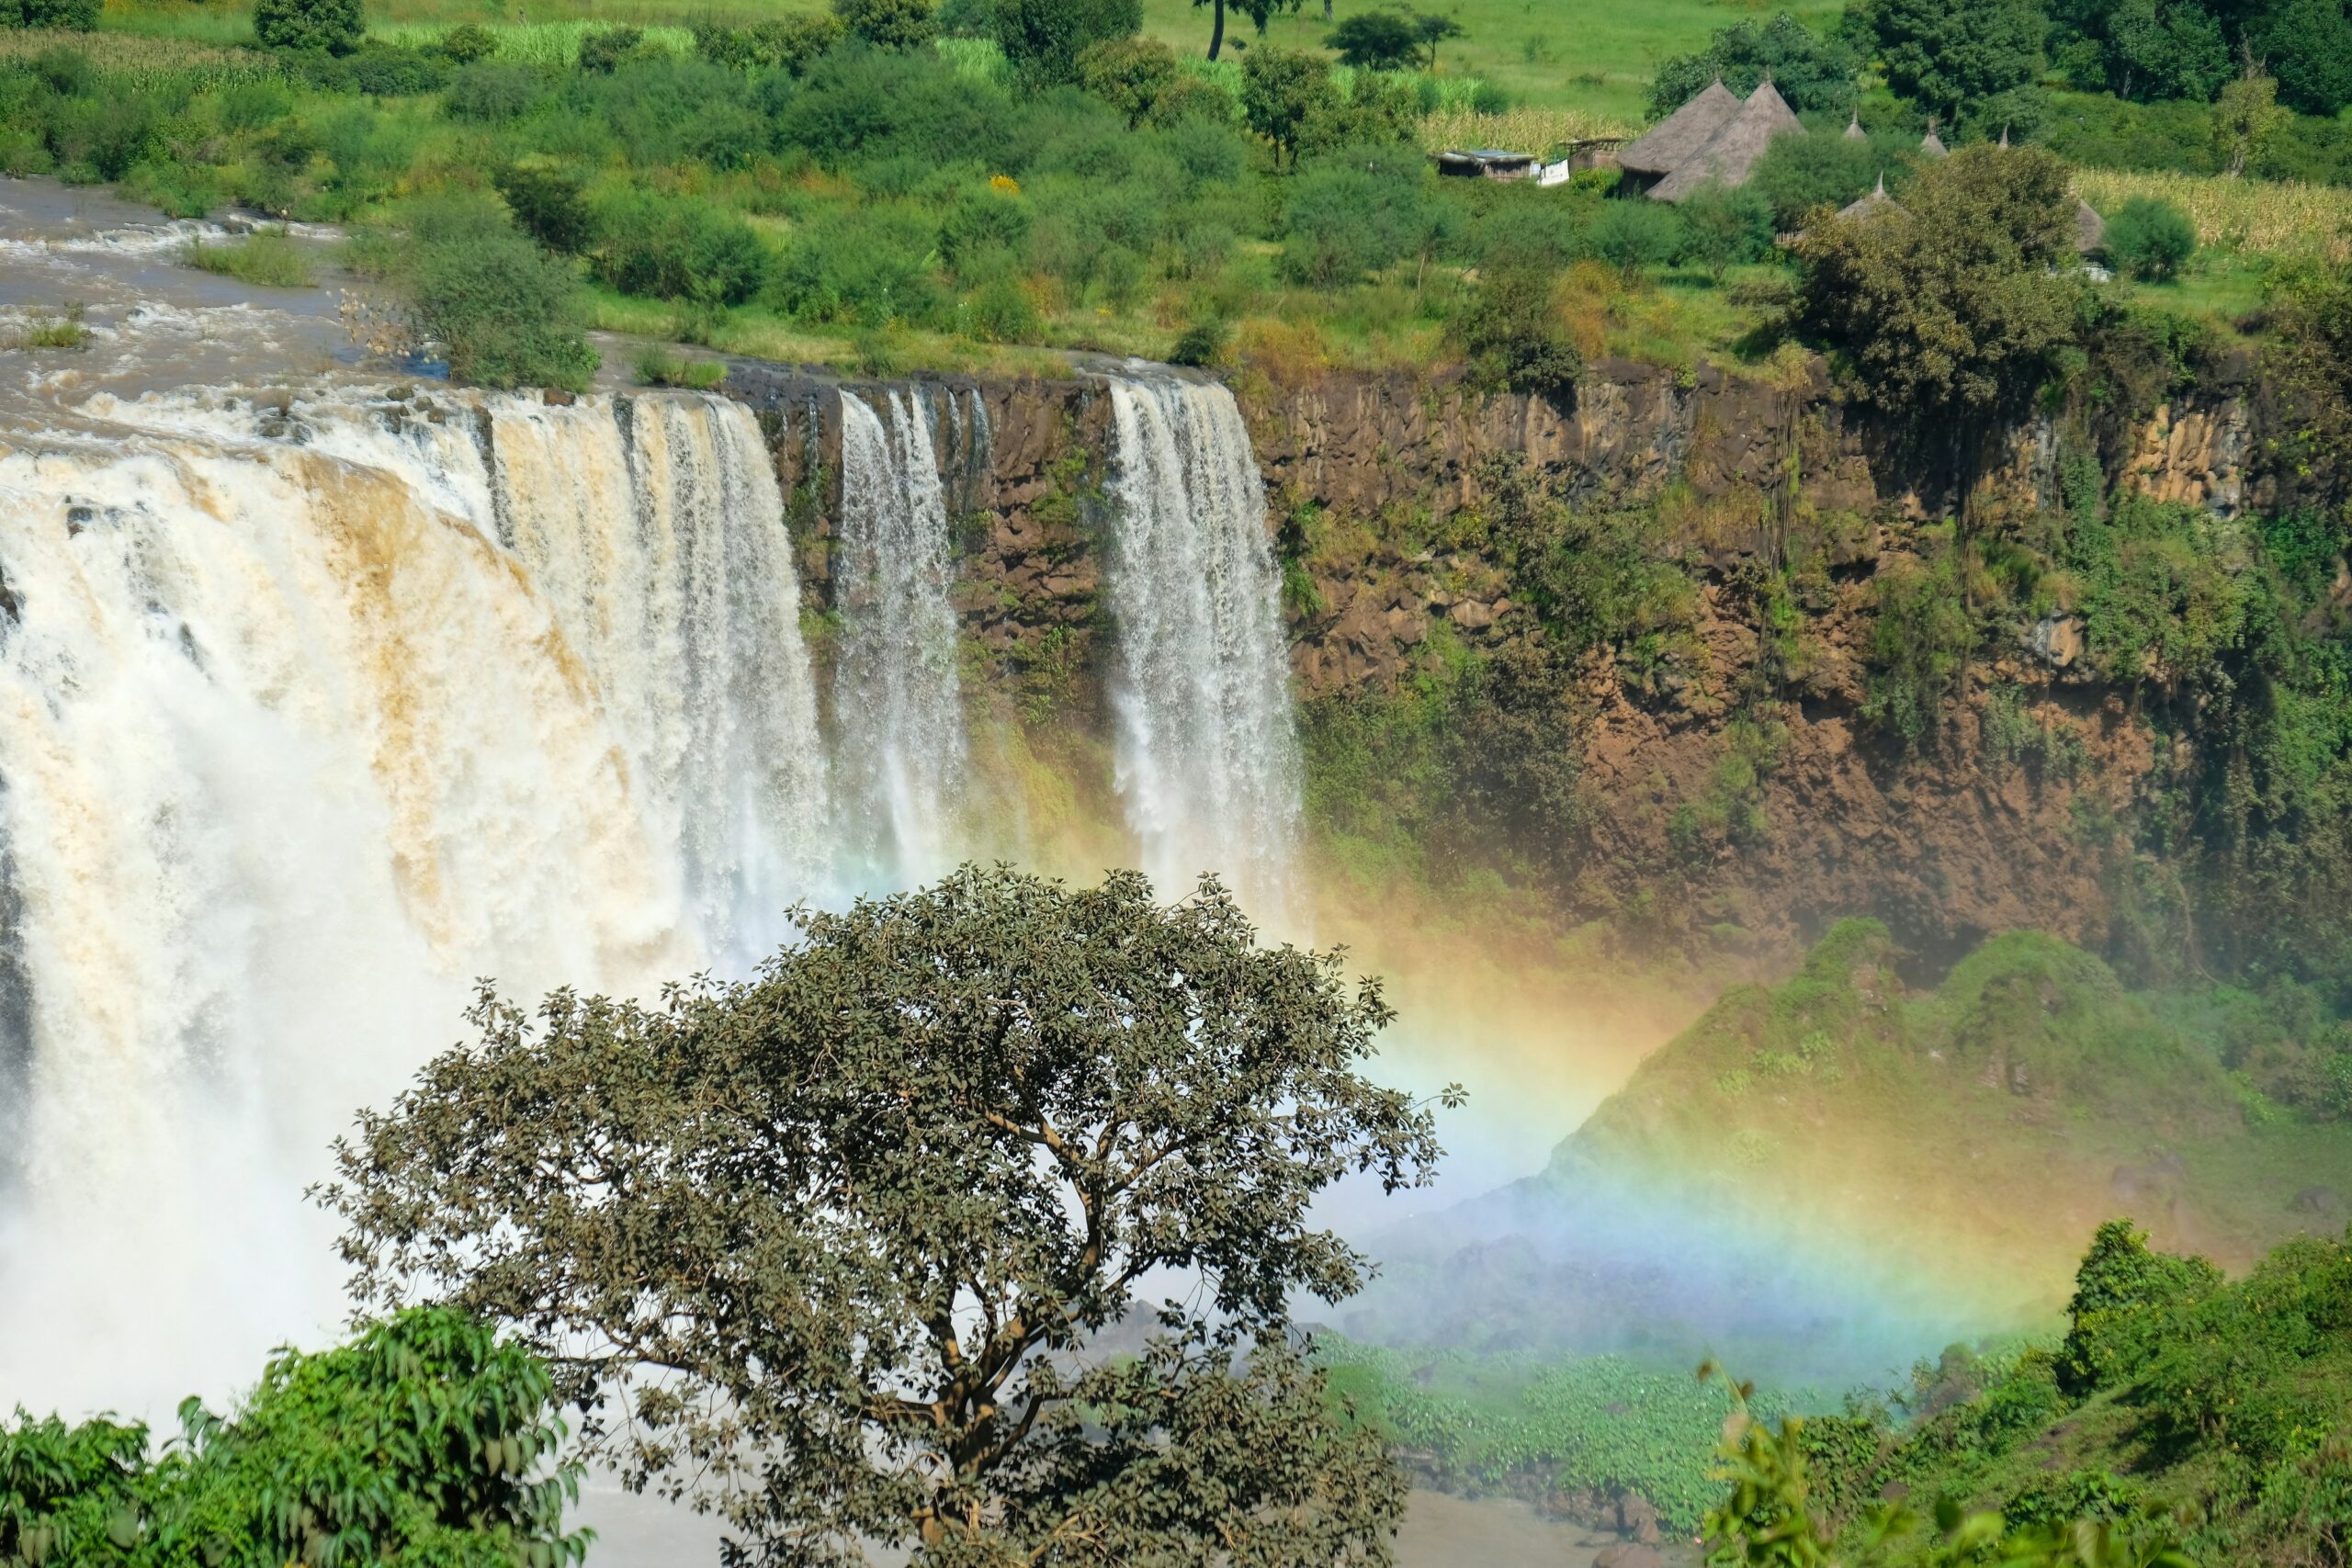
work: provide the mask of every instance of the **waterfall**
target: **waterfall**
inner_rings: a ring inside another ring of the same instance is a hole
[[[423,1058],[455,1037],[474,976],[524,998],[560,984],[635,994],[772,942],[789,898],[822,890],[825,781],[781,498],[755,422],[720,400],[334,399],[276,404],[184,394],[128,404],[93,399],[96,428],[0,442],[0,1389],[32,1406],[104,1397],[152,1412],[197,1386],[220,1393],[290,1333],[315,1337],[340,1314],[324,1221],[298,1198],[356,1105],[385,1103]]]
[[[945,502],[927,403],[922,396],[889,395],[888,423],[864,400],[842,393],[842,477],[833,598],[842,619],[834,687],[844,846],[860,859],[866,877],[901,885],[927,880],[952,863],[967,756],[957,663],[957,619],[950,599],[952,567]]]
[[[1280,610],[1280,581],[1267,533],[1263,489],[1237,403],[1224,387],[1164,377],[1117,378],[1111,384],[1116,441],[1112,479],[1113,536],[1106,590],[1118,645],[1113,691],[1116,727],[1115,781],[1146,870],[1164,897],[1178,896],[1204,871],[1216,871],[1261,919],[1284,921],[1291,862],[1301,827],[1301,766],[1288,685],[1287,647]]]

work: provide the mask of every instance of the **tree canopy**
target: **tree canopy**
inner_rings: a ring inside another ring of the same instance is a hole
[[[1374,982],[1342,983],[1338,955],[1265,947],[1216,883],[1167,908],[1130,872],[1082,891],[1007,870],[966,868],[931,888],[797,918],[803,934],[743,983],[675,986],[657,1007],[558,991],[531,1016],[486,991],[472,1014],[480,1041],[437,1058],[388,1112],[364,1114],[325,1199],[348,1223],[343,1247],[362,1299],[446,1298],[541,1346],[583,1418],[584,1452],[643,1483],[717,1507],[773,1562],[854,1562],[859,1537],[913,1548],[922,1564],[1200,1561],[1204,1551],[1266,1566],[1382,1562],[1405,1488],[1379,1435],[1340,1418],[1294,1340],[1293,1294],[1343,1298],[1362,1284],[1366,1260],[1307,1218],[1316,1193],[1351,1171],[1395,1189],[1426,1181],[1439,1153],[1429,1111],[1358,1072],[1391,1015]],[[1088,1337],[1132,1317],[1145,1284],[1184,1275],[1138,1355],[1090,1358]]]
[[[2040,113],[2030,97],[2041,70],[2047,21],[2037,0],[1865,0],[1852,16],[1875,45],[1890,88],[1951,124],[2010,125],[2021,128]]]
[[[1192,0],[1193,6],[1210,6],[1214,7],[1213,29],[1205,58],[1216,60],[1219,58],[1226,30],[1228,7],[1250,18],[1257,31],[1262,35],[1273,15],[1298,12],[1302,0]]]
[[[1729,89],[1745,97],[1768,77],[1791,107],[1800,111],[1845,112],[1855,101],[1860,62],[1851,45],[1842,37],[1823,37],[1783,12],[1763,25],[1746,20],[1715,32],[1705,49],[1664,62],[1653,81],[1647,107],[1652,119],[1664,118],[1719,76]]]
[[[2044,379],[2054,355],[2074,334],[2077,286],[2071,276],[2075,211],[2065,164],[2039,148],[2006,149],[1979,143],[1928,166],[1913,179],[1900,206],[1862,220],[1830,220],[1809,229],[1797,248],[1805,271],[1800,306],[1805,324],[1846,360],[1860,395],[1888,412],[1950,422],[1956,432],[2017,411]]]

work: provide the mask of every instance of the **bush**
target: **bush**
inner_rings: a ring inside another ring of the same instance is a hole
[[[1766,259],[1772,254],[1775,228],[1773,205],[1763,193],[1749,186],[1733,188],[1712,183],[1692,193],[1681,206],[1687,234],[1686,251],[1690,258],[1704,265],[1718,282],[1731,265]]]
[[[409,323],[421,339],[440,345],[454,380],[497,389],[536,385],[583,390],[598,362],[572,317],[575,279],[570,266],[518,232],[492,198],[469,193],[440,197],[410,210],[408,238],[391,255],[390,276],[406,297]]]
[[[906,51],[927,47],[937,34],[933,0],[833,0],[833,10],[846,34],[879,49]]]
[[[598,216],[607,239],[594,265],[598,276],[625,293],[691,302],[705,307],[732,306],[748,300],[764,288],[773,268],[773,257],[756,233],[737,214],[701,198],[662,197],[645,192],[628,192]]]
[[[1230,336],[1230,328],[1223,321],[1210,319],[1193,322],[1178,336],[1169,354],[1169,363],[1195,367],[1205,367],[1217,363]]]
[[[347,73],[351,90],[373,96],[411,96],[441,89],[447,78],[439,60],[418,51],[372,41],[365,42],[339,62]]]
[[[182,255],[184,264],[203,271],[233,277],[250,285],[278,288],[308,288],[315,281],[309,253],[301,245],[278,233],[257,233],[235,244],[205,244],[192,241]]]
[[[582,73],[610,75],[625,62],[642,56],[649,51],[643,29],[633,26],[620,26],[587,33],[582,36],[578,48],[577,64]]]
[[[1078,53],[1075,62],[1076,77],[1082,88],[1126,116],[1131,129],[1148,118],[1159,97],[1179,80],[1180,73],[1172,49],[1160,40],[1129,37],[1097,41]]]
[[[1786,230],[1802,227],[1818,208],[1842,209],[1870,190],[1883,175],[1888,178],[1890,192],[1900,190],[1908,168],[1909,145],[1898,148],[1880,142],[1849,140],[1838,131],[1817,130],[1806,134],[1775,136],[1756,165],[1747,187],[1768,198],[1776,221]]]
[[[451,76],[443,100],[445,111],[453,118],[488,124],[503,124],[523,117],[547,94],[547,78],[537,67],[520,63],[485,61],[460,68]]]
[[[1454,322],[1454,334],[1469,364],[1470,374],[1476,384],[1565,401],[1571,394],[1583,367],[1582,355],[1570,338],[1553,300],[1554,274],[1544,268],[1521,265],[1499,267],[1484,276],[1469,307]]]
[[[698,54],[716,63],[740,69],[764,68],[785,70],[797,78],[805,73],[812,62],[836,45],[844,34],[839,18],[825,12],[757,22],[746,27],[733,28],[707,23],[696,25],[694,35]]]
[[[1079,79],[1079,59],[1088,49],[1108,40],[1128,39],[1139,31],[1142,19],[1140,0],[994,0],[992,31],[1019,83],[1033,87],[1074,82]]]
[[[582,178],[568,171],[524,165],[510,165],[493,174],[493,182],[516,221],[531,236],[552,252],[569,255],[582,254],[594,245],[598,231],[594,216],[584,198]]]
[[[1668,205],[1644,197],[1607,202],[1586,232],[1585,244],[1592,255],[1617,267],[1631,281],[1646,267],[1666,265],[1680,254],[1688,236],[1682,215]]]
[[[1424,186],[1426,164],[1416,150],[1403,147],[1359,149],[1313,161],[1292,181],[1284,220],[1283,272],[1293,278],[1324,288],[1351,284],[1428,246],[1436,235],[1432,205]]]
[[[25,28],[89,32],[96,28],[101,12],[101,0],[20,0],[16,11]]]
[[[2107,223],[2104,244],[2107,254],[2118,268],[2146,281],[2170,281],[2194,253],[2198,243],[2194,224],[2177,206],[2160,197],[2136,197],[2125,202]]]
[[[345,53],[356,47],[366,29],[360,0],[255,0],[254,21],[256,37],[264,46],[276,49]]]
[[[478,24],[465,23],[450,28],[435,43],[434,50],[458,66],[493,57],[499,51],[497,36],[488,28]]]

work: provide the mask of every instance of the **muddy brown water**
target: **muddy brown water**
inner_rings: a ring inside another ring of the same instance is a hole
[[[1517,1499],[1468,1499],[1424,1490],[1414,1491],[1396,1544],[1397,1568],[1589,1568],[1597,1554],[1621,1538],[1546,1518]],[[649,1498],[635,1497],[616,1489],[585,1488],[576,1517],[599,1532],[587,1559],[588,1568],[705,1568],[718,1563],[721,1532],[712,1521]],[[1669,1547],[1666,1560],[1678,1567],[1697,1562],[1695,1552]],[[904,1558],[873,1553],[875,1568],[897,1568]]]

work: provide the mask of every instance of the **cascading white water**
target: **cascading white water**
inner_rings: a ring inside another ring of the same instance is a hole
[[[1288,681],[1287,648],[1280,610],[1280,581],[1267,533],[1263,489],[1238,407],[1224,387],[1166,377],[1117,378],[1111,384],[1116,443],[1112,476],[1113,542],[1105,584],[1115,631],[1116,783],[1147,872],[1164,897],[1181,895],[1202,872],[1216,871],[1261,919],[1285,922],[1291,863],[1301,828],[1301,766]]]
[[[384,1103],[419,1060],[453,1039],[474,976],[526,998],[559,984],[633,993],[737,955],[775,931],[782,904],[820,886],[824,780],[780,495],[752,416],[722,400],[662,397],[553,409],[527,400],[295,403],[292,412],[182,396],[97,410],[99,435],[1,436],[0,818],[13,1042],[0,1042],[0,1095],[17,1138],[0,1168],[0,1399],[159,1410],[193,1387],[223,1393],[287,1336],[313,1337],[339,1315],[326,1227],[298,1198],[356,1105]]]
[[[951,863],[967,760],[957,662],[957,621],[950,598],[952,568],[945,500],[933,445],[930,414],[922,396],[889,395],[888,423],[862,398],[842,394],[842,491],[833,599],[842,619],[834,685],[843,836],[869,878],[900,885],[927,880]]]

